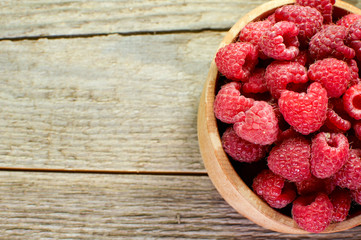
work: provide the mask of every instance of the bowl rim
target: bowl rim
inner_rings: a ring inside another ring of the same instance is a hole
[[[213,112],[213,107],[216,85],[219,74],[215,62],[213,58],[199,103],[197,125],[199,147],[204,164],[208,174],[213,184],[224,199],[238,212],[255,223],[265,228],[278,232],[296,234],[307,234],[310,233],[298,227],[293,219],[282,214],[270,207],[253,192],[242,180],[233,167],[229,159],[223,149],[220,136],[218,131],[217,122]],[[295,3],[295,0],[272,0],[261,5],[251,11],[238,20],[227,33],[220,44],[217,50],[222,47],[234,41],[242,28],[249,22],[259,19],[268,15],[277,8],[284,5]],[[330,233],[342,231],[352,228],[361,224],[361,212],[340,223],[334,223],[327,227],[322,233]],[[341,0],[337,0],[334,6],[350,13],[356,13],[361,15],[361,10],[354,6]]]

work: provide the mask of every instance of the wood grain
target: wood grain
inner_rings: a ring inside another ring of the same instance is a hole
[[[202,160],[199,153],[196,125],[197,109],[199,99],[209,66],[223,33],[211,32],[201,33],[130,36],[125,37],[114,35],[101,37],[28,41],[0,41],[0,134],[0,167],[10,167],[131,170],[198,171],[204,171]]]
[[[231,0],[227,1],[212,0],[204,1],[181,0],[173,1],[160,0],[146,1],[117,0],[113,1],[109,0],[99,1],[94,0],[86,1],[79,0],[65,1],[53,1],[49,0],[35,1],[19,0],[21,1],[6,0],[0,1],[0,38],[5,38],[31,36],[78,35],[113,33],[151,32],[160,31],[184,31],[206,29],[226,29],[233,25],[236,20],[250,10],[268,0],[242,1]]]
[[[290,235],[269,231],[254,224],[237,213],[220,197],[207,177],[175,176],[129,175],[40,173],[0,172],[0,191],[2,192],[0,204],[0,235],[2,239],[112,239],[116,238],[129,239],[171,239],[175,238],[182,239],[304,239],[358,239],[359,227],[340,233],[328,234]]]

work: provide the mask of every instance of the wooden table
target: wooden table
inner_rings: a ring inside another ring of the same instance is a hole
[[[198,148],[196,124],[198,102],[211,60],[224,34],[237,19],[266,0],[192,1],[149,0],[145,1],[94,1],[49,1],[1,0],[0,5],[0,157],[0,239],[156,239],[160,238],[209,239],[305,239],[310,238],[331,239],[343,238],[359,239],[361,226],[342,233],[298,236],[276,233],[257,226],[234,211],[215,190],[205,171]],[[347,1],[361,8],[361,0]]]

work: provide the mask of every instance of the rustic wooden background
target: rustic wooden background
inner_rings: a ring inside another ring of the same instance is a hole
[[[0,199],[0,239],[7,239],[154,239],[164,238],[205,239],[359,239],[361,226],[341,233],[322,235],[290,235],[273,232],[257,226],[234,211],[217,192],[206,174],[198,148],[196,124],[198,102],[211,60],[226,31],[243,15],[267,0],[193,1],[189,0],[99,1],[1,0],[0,5]],[[360,8],[361,1],[346,0]]]

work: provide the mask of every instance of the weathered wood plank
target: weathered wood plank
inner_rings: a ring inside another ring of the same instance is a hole
[[[340,233],[321,235],[290,235],[273,232],[262,228],[254,224],[237,213],[220,197],[207,177],[134,175],[113,175],[45,173],[0,172],[0,190],[2,194],[0,204],[0,236],[4,239],[64,239],[113,239],[117,237],[127,239],[157,239],[161,238],[170,239],[174,238],[191,239],[326,239],[359,239],[358,234],[360,227]]]
[[[22,0],[18,1],[8,0],[4,0],[0,2],[0,38],[29,36],[54,35],[69,35],[88,34],[128,32],[183,30],[216,29],[228,28],[233,25],[236,20],[247,12],[268,0],[257,0],[253,1],[239,0],[222,1],[216,0],[201,1],[181,0],[174,1],[166,0],[141,1],[121,0],[112,1],[110,0],[98,1],[94,0],[88,1],[77,0],[67,1],[52,1],[48,0],[36,1],[30,1]]]
[[[211,60],[224,33],[206,32],[205,33],[132,36],[124,37],[117,35],[104,37],[27,41],[0,41],[0,48],[0,167],[65,168],[131,170],[204,171],[198,147],[196,124],[198,102]]]

